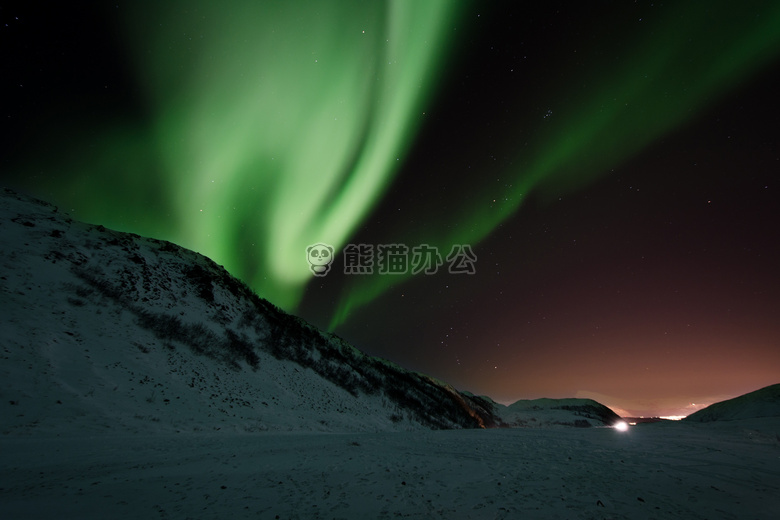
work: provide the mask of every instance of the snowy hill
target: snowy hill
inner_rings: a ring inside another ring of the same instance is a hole
[[[40,431],[207,431],[229,429],[240,431],[372,431],[442,428],[563,425],[576,426],[611,424],[618,416],[594,401],[576,399],[521,401],[508,407],[454,388],[430,377],[402,369],[391,362],[367,356],[334,335],[324,333],[261,298],[206,257],[173,244],[74,221],[49,204],[5,190],[0,195],[0,360],[0,434]]]
[[[193,431],[229,429],[241,431],[289,430],[368,431],[491,426],[493,419],[453,388],[420,374],[410,372],[384,360],[368,357],[336,336],[325,334],[265,301],[209,259],[173,244],[76,222],[47,204],[6,190],[0,196],[0,384],[0,430],[3,434],[35,431]]]
[[[532,400],[520,400],[508,406],[502,405],[497,403],[493,411],[504,426],[517,427],[543,427],[557,425],[583,427],[610,425],[620,421],[620,417],[607,407],[595,401],[588,399],[550,399],[545,398]]]
[[[780,384],[775,384],[735,398],[713,404],[688,416],[685,420],[697,422],[725,421],[771,417],[780,417]]]
[[[621,417],[609,408],[593,400],[572,398],[556,399],[544,398],[529,400],[519,400],[509,405],[504,405],[496,402],[486,396],[475,396],[467,392],[463,392],[475,405],[479,405],[493,417],[497,426],[504,427],[539,427],[564,426],[585,427],[611,425],[621,421]]]

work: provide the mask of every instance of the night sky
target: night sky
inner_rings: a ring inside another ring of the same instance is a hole
[[[626,415],[686,415],[709,403],[780,382],[780,184],[780,6],[772,2],[539,2],[480,2],[423,0],[404,2],[164,2],[114,2],[0,7],[0,54],[2,58],[2,184],[50,201],[79,219],[178,243],[211,257],[271,301],[371,353],[501,402],[540,397],[591,397]],[[380,274],[379,248],[396,245],[434,247],[443,259],[435,274]],[[348,244],[373,246],[374,274],[344,274]],[[316,242],[332,245],[336,254],[326,277],[312,274],[305,249]],[[465,244],[476,257],[472,273],[450,273],[447,255]]]

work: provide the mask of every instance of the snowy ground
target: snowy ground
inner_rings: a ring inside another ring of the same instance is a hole
[[[268,518],[275,519],[462,518],[605,519],[609,518],[708,519],[780,519],[780,445],[777,418],[716,424],[657,424],[636,426],[624,433],[608,428],[560,428],[430,431],[379,433],[236,433],[133,435],[106,435],[93,437],[3,436],[0,440],[0,517],[5,519],[38,518]]]

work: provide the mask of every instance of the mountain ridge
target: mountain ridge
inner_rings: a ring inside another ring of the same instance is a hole
[[[63,422],[89,429],[142,431],[146,429],[200,430],[230,428],[245,431],[290,430],[381,430],[431,428],[477,428],[517,425],[504,419],[501,405],[456,389],[432,377],[406,370],[387,360],[370,357],[337,336],[322,331],[266,301],[207,257],[171,243],[75,221],[50,204],[6,189],[0,195],[0,234],[2,241],[3,334],[1,411],[7,419],[0,423],[0,433],[52,429]]]

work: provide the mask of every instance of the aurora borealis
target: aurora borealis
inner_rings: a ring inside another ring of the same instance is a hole
[[[280,306],[294,311],[310,273],[299,261],[307,245],[323,240],[341,247],[390,182],[419,124],[419,113],[435,82],[453,6],[441,0],[421,2],[326,2],[312,9],[307,2],[234,2],[232,10],[213,3],[167,2],[163,8],[129,4],[119,16],[125,30],[129,55],[148,118],[137,148],[127,148],[127,130],[121,125],[107,138],[88,146],[108,151],[97,164],[74,166],[89,170],[71,174],[58,189],[70,190],[77,203],[85,204],[88,219],[105,219],[105,207],[94,210],[86,200],[120,198],[116,204],[138,221],[146,234],[159,234],[158,220],[170,220],[162,232],[177,242],[214,258]],[[105,176],[116,161],[129,161],[133,166],[117,175],[135,178],[143,171],[156,179],[125,181],[138,189],[118,193],[114,179],[98,187],[95,180]],[[153,182],[165,214],[150,221],[146,206],[148,182]],[[87,193],[74,193],[82,182],[91,185]]]
[[[496,399],[587,396],[635,414],[679,413],[689,401],[730,396],[776,382],[780,375],[780,333],[773,317],[779,312],[777,231],[767,223],[777,216],[778,112],[780,8],[770,3],[656,3],[520,6],[513,2],[424,1],[230,2],[228,8],[207,2],[138,3],[2,11],[9,71],[4,82],[6,136],[2,167],[4,183],[71,209],[75,218],[172,241],[211,257],[270,301],[344,337],[363,350]],[[471,244],[478,258],[475,275],[343,275],[340,250],[355,243],[432,245],[445,257],[454,244]],[[313,277],[304,257],[305,247],[322,241],[336,248],[335,268],[325,277]]]
[[[565,71],[566,91],[553,93],[553,99],[545,101],[544,121],[533,126],[533,134],[520,150],[507,152],[509,163],[495,171],[506,181],[499,189],[490,184],[472,186],[477,192],[463,199],[459,218],[468,225],[453,226],[449,216],[426,215],[423,234],[417,229],[406,235],[408,243],[423,242],[446,248],[448,244],[475,243],[487,236],[495,227],[517,211],[526,196],[540,184],[549,183],[565,190],[573,189],[606,172],[662,135],[683,123],[756,68],[777,57],[780,47],[780,9],[769,12],[752,23],[736,24],[724,33],[712,31],[709,16],[700,16],[697,6],[671,7],[670,21],[650,22],[625,41],[632,63],[605,64],[598,56],[587,56],[570,70]],[[339,306],[331,326],[336,326],[346,319],[352,306],[365,304],[397,280],[376,277],[371,282],[353,289]],[[510,125],[510,134],[519,135],[529,130],[527,118]],[[636,128],[636,132],[621,132],[626,128]],[[727,18],[726,7],[719,15]],[[495,199],[496,204],[485,204]]]

